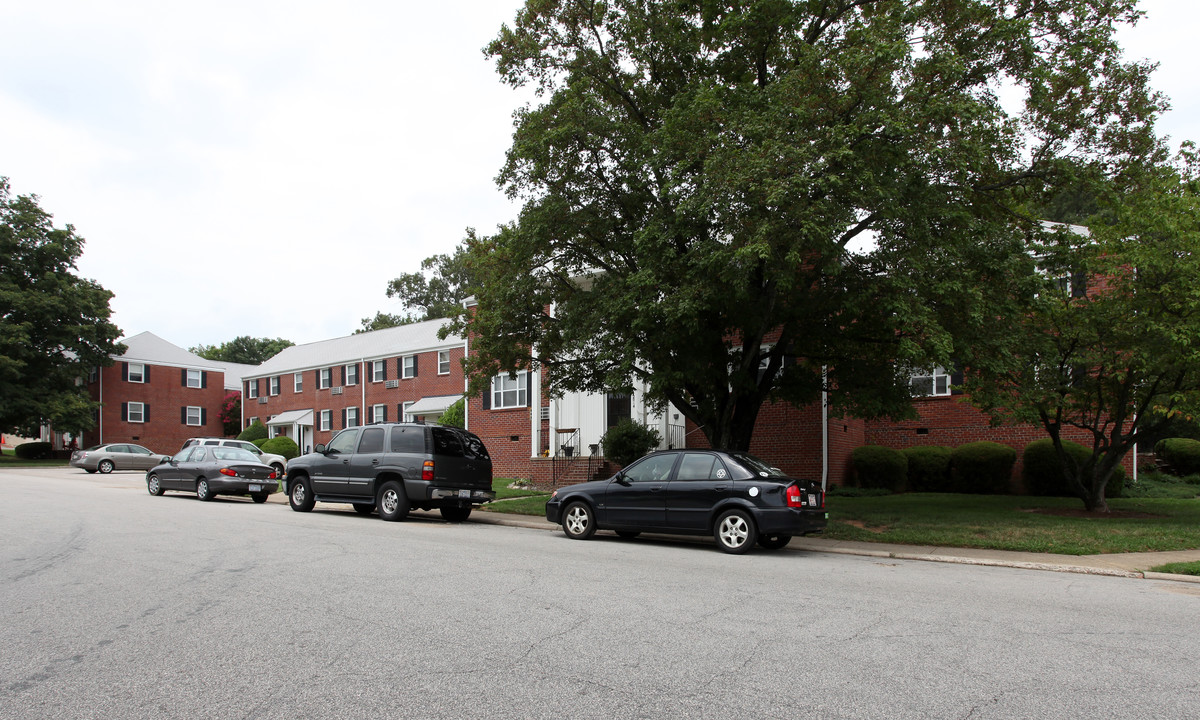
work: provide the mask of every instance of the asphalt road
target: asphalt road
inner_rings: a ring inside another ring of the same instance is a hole
[[[90,476],[72,469],[0,470],[0,718],[1031,718],[1195,718],[1200,716],[1200,585],[872,558],[795,551],[728,556],[708,544],[660,540],[621,541],[611,536],[576,543],[556,532],[470,523],[454,526],[429,513],[396,525],[338,509],[299,514],[280,504],[230,500],[203,503],[185,495],[148,496],[140,472]]]

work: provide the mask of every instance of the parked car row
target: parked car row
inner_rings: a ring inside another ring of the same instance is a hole
[[[281,483],[294,512],[310,512],[317,502],[347,503],[364,516],[376,512],[385,521],[402,520],[412,509],[437,510],[450,522],[464,522],[476,506],[496,499],[492,487],[492,461],[484,444],[475,434],[456,428],[416,423],[383,423],[343,430],[313,452],[291,460],[283,476],[271,458],[227,439],[192,438],[176,456],[162,459],[147,471],[147,489],[153,496],[172,490],[194,493],[203,501],[219,495],[247,495],[261,504]],[[713,536],[720,550],[741,555],[756,546],[772,551],[785,547],[794,536],[820,533],[826,525],[825,497],[818,482],[791,477],[748,453],[700,449],[681,449],[651,452],[609,478],[556,489],[546,504],[545,517],[561,527],[568,538],[584,541],[600,530],[614,530],[619,537],[631,539],[643,532]],[[114,446],[89,458],[99,463],[110,462],[105,473],[128,462],[115,460]]]

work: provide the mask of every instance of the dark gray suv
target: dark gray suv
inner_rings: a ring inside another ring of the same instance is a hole
[[[351,503],[359,514],[368,514],[377,509],[381,518],[390,521],[402,520],[412,508],[427,510],[437,508],[446,520],[460,523],[468,518],[474,506],[493,500],[491,459],[482,441],[472,433],[456,428],[414,423],[386,423],[346,429],[334,436],[328,445],[317,444],[315,451],[288,462],[285,487],[292,510],[309,512],[316,502]]]

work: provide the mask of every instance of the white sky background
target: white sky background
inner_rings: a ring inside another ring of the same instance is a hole
[[[505,87],[481,49],[523,4],[521,0],[443,0],[437,3],[354,0],[333,4],[306,0],[187,3],[157,1],[0,0],[0,175],[9,177],[14,194],[36,193],[58,227],[70,223],[87,242],[78,269],[115,293],[112,318],[127,336],[148,330],[178,345],[217,344],[241,335],[309,342],[349,334],[377,311],[402,311],[385,293],[387,282],[433,254],[453,252],[468,226],[488,235],[518,212],[493,183],[511,139],[511,112],[532,96]],[[1200,5],[1196,0],[1142,0],[1149,17],[1121,36],[1129,57],[1159,61],[1154,86],[1171,97],[1173,108],[1159,126],[1176,141],[1200,138],[1200,83],[1193,69]]]

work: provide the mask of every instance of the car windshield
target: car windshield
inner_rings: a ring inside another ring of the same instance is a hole
[[[747,453],[729,453],[729,457],[737,462],[756,476],[765,477],[787,477],[786,473],[779,469],[754,456]]]
[[[251,453],[240,448],[224,447],[216,447],[211,449],[213,454],[217,460],[241,462],[258,462],[258,458]]]

